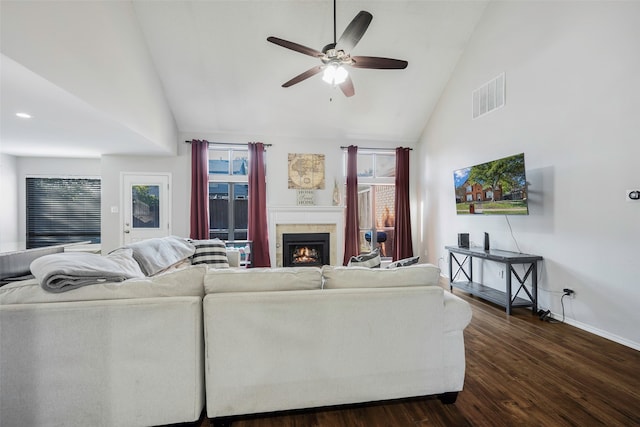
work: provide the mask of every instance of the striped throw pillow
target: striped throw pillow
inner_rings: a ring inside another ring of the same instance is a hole
[[[417,264],[419,260],[419,256],[415,256],[396,261],[388,265],[387,268],[394,268],[403,267],[415,264]]]
[[[226,245],[218,238],[210,240],[192,240],[192,242],[196,248],[194,254],[191,258],[192,264],[206,264],[213,268],[229,268],[229,265],[226,250]]]
[[[380,268],[381,264],[381,259],[379,250],[380,249],[376,248],[369,253],[361,254],[357,256],[352,256],[348,262],[348,266],[353,266],[373,268]]]

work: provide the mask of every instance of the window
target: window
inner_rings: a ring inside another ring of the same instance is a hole
[[[395,153],[359,150],[357,159],[358,169],[358,205],[361,252],[366,252],[376,247],[380,248],[381,256],[392,256],[395,240],[394,236],[395,214]],[[346,152],[345,154],[345,166],[346,164]]]
[[[210,226],[210,238],[218,238],[222,240],[246,240],[248,224],[248,150],[246,149],[216,147],[209,150],[209,204]]]
[[[97,179],[71,178],[26,178],[26,249],[69,243],[87,241],[94,243],[100,243],[101,224],[101,181]]]

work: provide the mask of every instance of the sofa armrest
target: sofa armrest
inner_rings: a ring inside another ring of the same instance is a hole
[[[444,292],[444,331],[449,332],[458,330],[462,330],[470,323],[472,316],[470,304],[453,294],[448,292]]]
[[[55,253],[59,253],[64,251],[64,246],[60,245],[56,246],[52,246],[18,251],[5,253],[0,254],[0,279],[22,276],[31,276],[30,267],[31,262],[40,257]]]

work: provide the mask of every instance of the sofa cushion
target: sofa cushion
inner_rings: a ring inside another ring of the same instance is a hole
[[[321,269],[317,267],[290,267],[286,268],[265,268],[208,270],[204,280],[205,293],[232,292],[277,291],[321,289],[322,285],[322,278]]]
[[[391,263],[385,268],[392,268],[403,267],[415,264],[417,264],[419,260],[419,256],[413,256],[415,257],[411,257],[405,258]]]
[[[195,251],[191,258],[192,264],[206,264],[213,268],[229,268],[229,262],[227,256],[227,249],[225,243],[216,237],[216,239],[206,240],[189,240],[195,247]]]
[[[327,289],[350,288],[370,288],[415,286],[438,285],[440,269],[434,265],[430,264],[416,264],[405,267],[386,269],[374,269],[359,267],[323,266],[322,271],[324,282],[323,287]]]
[[[182,296],[203,296],[203,281],[206,270],[206,266],[188,266],[188,267],[155,276],[131,279],[120,282],[105,282],[79,288],[62,293],[53,293],[43,290],[38,281],[34,279],[11,283],[0,288],[0,305],[11,304],[59,302],[142,298]]]
[[[381,258],[380,253],[378,248],[375,248],[374,250],[368,253],[361,254],[357,256],[352,256],[348,262],[348,266],[355,266],[371,268],[379,268],[381,264]]]

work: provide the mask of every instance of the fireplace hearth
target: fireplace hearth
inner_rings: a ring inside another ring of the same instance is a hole
[[[283,252],[283,267],[300,267],[330,265],[330,233],[284,233],[282,237]]]

